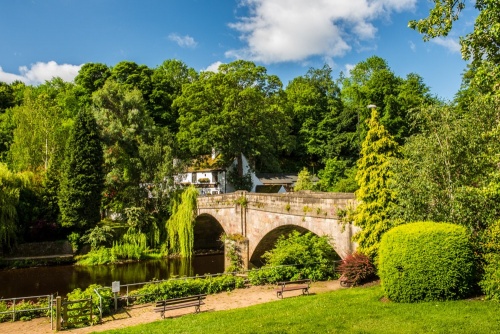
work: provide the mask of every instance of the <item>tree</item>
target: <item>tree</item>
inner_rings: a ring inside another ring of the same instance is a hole
[[[393,226],[393,222],[390,214],[395,204],[395,194],[391,187],[392,173],[389,168],[392,158],[397,157],[398,146],[389,133],[379,121],[377,110],[373,108],[370,120],[367,122],[369,130],[362,145],[361,154],[357,164],[358,168],[356,179],[360,188],[356,191],[356,197],[359,202],[354,215],[354,223],[362,229],[354,236],[354,240],[358,242],[360,252],[369,256],[374,260],[377,256],[379,243],[383,234]]]
[[[82,110],[77,117],[66,148],[64,165],[59,195],[59,204],[61,215],[61,222],[63,227],[72,227],[80,231],[83,231],[94,227],[100,220],[100,212],[103,184],[103,153],[97,126],[95,119],[89,111]]]
[[[500,62],[500,34],[498,33],[500,22],[500,7],[496,1],[484,0],[478,0],[474,2],[474,8],[480,12],[475,20],[473,31],[460,39],[462,57],[466,60],[471,60],[471,65],[470,69],[472,73],[469,83],[474,87],[478,87],[483,91],[488,91],[493,93],[498,92],[498,87],[500,80],[500,70],[498,65]],[[458,20],[461,12],[466,8],[466,0],[434,0],[435,5],[430,11],[428,17],[420,20],[413,20],[409,22],[409,27],[416,30],[423,35],[423,39],[427,41],[433,38],[441,36],[447,36],[452,29],[454,22]]]
[[[148,105],[150,113],[156,124],[162,126],[167,126],[171,133],[177,133],[178,129],[177,118],[179,117],[177,108],[173,106],[173,102],[182,92],[182,86],[191,82],[197,79],[198,75],[194,69],[188,67],[182,62],[178,60],[167,60],[155,69],[151,77],[152,91],[149,97]]]
[[[202,155],[211,154],[212,150],[221,154],[221,163],[227,167],[236,157],[240,177],[243,177],[241,154],[245,155],[253,165],[261,169],[274,170],[279,169],[277,153],[288,148],[290,119],[282,106],[283,96],[281,83],[276,76],[267,74],[265,68],[250,62],[240,60],[227,64],[220,65],[218,73],[208,72],[202,72],[199,79],[184,86],[182,94],[174,101],[174,105],[179,111],[179,130],[177,137],[181,147],[184,151],[195,157]]]
[[[478,234],[499,217],[500,208],[498,204],[500,199],[497,154],[500,148],[498,144],[498,100],[486,98],[478,98],[475,102],[470,104],[468,111],[460,111],[448,106],[435,106],[424,108],[414,115],[419,133],[411,137],[402,148],[402,158],[395,160],[393,166],[395,191],[398,195],[396,217],[404,222],[432,220],[450,222],[467,226],[472,234]]]
[[[12,119],[15,126],[13,133],[13,141],[10,147],[9,157],[14,170],[30,170],[34,171],[38,169],[47,170],[49,161],[57,155],[62,155],[69,132],[73,113],[72,108],[76,107],[75,101],[71,97],[72,84],[65,83],[60,79],[55,78],[51,81],[37,87],[27,87],[24,91],[24,99],[21,105],[12,108]]]
[[[294,188],[294,191],[307,190],[311,190],[315,187],[312,180],[312,176],[307,169],[308,168],[304,168],[299,172],[296,184]]]
[[[144,202],[148,196],[146,188],[142,187],[140,183],[147,183],[152,181],[141,179],[144,162],[140,154],[140,146],[144,144],[151,145],[157,133],[152,120],[145,107],[141,92],[135,89],[129,91],[127,87],[112,80],[108,80],[103,88],[93,94],[94,113],[102,138],[104,153],[104,171],[106,175],[105,181],[104,204],[105,208],[121,214],[127,206],[144,207]]]
[[[331,77],[331,68],[326,65],[320,69],[309,69],[306,75],[292,80],[286,89],[287,101],[292,110],[293,120],[293,134],[296,139],[294,153],[290,160],[309,166],[314,166],[329,158],[336,157],[348,158],[352,156],[352,148],[343,134],[349,130],[354,131],[356,123],[355,117],[345,120],[342,113],[343,109],[340,97],[340,89]]]

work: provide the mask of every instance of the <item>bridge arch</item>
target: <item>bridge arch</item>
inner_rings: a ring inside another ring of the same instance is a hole
[[[220,238],[223,233],[225,233],[224,229],[220,222],[214,217],[210,214],[204,213],[196,217],[193,231],[194,235],[194,251],[219,249],[222,251],[224,246],[222,241],[220,241]]]
[[[283,225],[273,229],[263,236],[259,242],[255,247],[250,257],[250,265],[254,267],[259,267],[265,264],[261,256],[266,252],[274,248],[278,239],[279,238],[284,235],[288,235],[294,231],[297,231],[301,234],[305,234],[309,232],[313,233],[314,235],[318,235],[304,227],[296,225]],[[336,254],[340,258],[334,246],[335,245],[331,245]]]

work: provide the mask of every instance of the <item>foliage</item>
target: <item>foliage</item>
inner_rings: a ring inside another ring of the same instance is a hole
[[[343,115],[343,108],[340,98],[340,89],[331,76],[332,69],[328,65],[324,65],[321,69],[310,68],[305,75],[293,79],[286,88],[287,101],[292,111],[293,120],[292,133],[296,139],[295,149],[292,158],[297,163],[308,166],[312,166],[325,159],[340,156],[345,159],[352,159],[357,153],[357,149],[348,143],[348,132],[355,130],[355,118],[350,115]]]
[[[223,234],[219,239],[224,243],[225,251],[225,255],[229,262],[229,266],[224,271],[230,273],[235,272],[240,272],[243,268],[243,261],[241,253],[241,249],[240,244],[245,241],[245,237],[240,234],[231,235]]]
[[[311,190],[315,187],[312,180],[312,176],[307,169],[308,168],[304,168],[299,172],[298,176],[294,189],[294,191],[307,190]]]
[[[13,141],[10,147],[9,156],[13,169],[18,171],[27,170],[35,171],[39,169],[47,170],[49,162],[54,157],[63,153],[71,125],[71,118],[75,102],[71,102],[76,99],[72,96],[72,85],[64,82],[60,79],[53,80],[37,87],[27,87],[24,91],[23,103],[13,108],[12,115],[15,126],[13,133]]]
[[[345,257],[337,268],[338,271],[350,282],[355,286],[375,278],[376,274],[375,267],[371,261],[369,257],[361,253],[357,253],[350,254]]]
[[[481,249],[483,254],[484,270],[483,276],[479,284],[483,292],[487,299],[494,300],[498,302],[500,301],[500,219],[493,224],[490,225],[483,235],[481,245]]]
[[[271,277],[277,278],[281,274],[280,280],[286,280],[302,278],[308,278],[314,280],[322,280],[330,278],[334,276],[332,262],[339,257],[333,249],[327,236],[319,237],[309,232],[301,235],[298,231],[294,231],[289,234],[280,236],[277,241],[273,249],[267,252],[262,256],[266,263],[262,269],[266,270],[270,268],[269,275],[269,280],[273,280]],[[288,267],[275,268],[273,267],[290,266]],[[259,276],[264,274],[256,274]]]
[[[42,317],[50,315],[49,307],[49,303],[47,298],[36,298],[38,299],[19,300],[15,300],[15,306],[12,302],[8,303],[4,301],[0,301],[0,313],[5,312],[16,312],[16,321],[26,321],[31,320],[35,318]],[[12,321],[12,314],[5,313],[7,314],[0,314],[0,323],[3,322]],[[44,310],[40,310],[40,308],[44,308]]]
[[[193,229],[195,219],[196,201],[198,195],[198,191],[193,185],[184,190],[180,198],[180,202],[175,202],[172,214],[165,225],[168,232],[170,250],[174,253],[178,253],[184,257],[191,257],[193,252],[193,244],[194,240]]]
[[[72,301],[76,301],[85,299],[92,298],[92,312],[94,320],[93,324],[96,324],[99,319],[98,315],[100,302],[99,297],[95,291],[97,289],[98,289],[103,301],[102,305],[102,309],[103,315],[110,314],[113,302],[112,293],[108,287],[103,289],[101,285],[93,284],[89,286],[84,290],[82,290],[79,288],[75,289],[67,294],[67,300]],[[71,311],[71,309],[78,310],[83,306],[83,303],[76,303],[72,304],[68,312],[79,312],[77,311]]]
[[[100,220],[101,194],[104,184],[102,167],[104,162],[103,157],[103,153],[96,122],[92,115],[88,112],[84,110],[77,115],[65,152],[65,159],[59,193],[59,204],[61,215],[61,220],[62,226],[71,227],[82,230],[94,227]]]
[[[239,173],[238,168],[232,168],[228,170],[226,174],[227,182],[233,186],[235,190],[242,190],[251,191],[251,190],[253,186],[252,179],[252,175],[249,170],[247,173],[246,173],[240,176]]]
[[[16,238],[17,227],[18,209],[17,207],[19,203],[20,193],[22,189],[28,187],[31,182],[31,178],[29,173],[20,173],[16,174],[10,171],[5,164],[0,163],[0,248],[10,248],[15,240]]]
[[[394,217],[404,222],[432,220],[433,221],[451,221],[468,227],[475,236],[500,217],[497,162],[498,142],[498,100],[479,98],[469,104],[467,112],[461,112],[449,107],[434,107],[422,108],[415,116],[415,124],[419,129],[419,133],[410,138],[402,148],[402,159],[393,160],[392,164],[394,189],[397,193],[397,205]]]
[[[148,195],[146,189],[140,185],[152,181],[141,179],[144,162],[140,154],[140,146],[152,144],[154,136],[158,134],[153,122],[146,109],[144,101],[140,91],[133,89],[126,85],[118,83],[109,79],[102,88],[93,94],[94,113],[101,135],[104,153],[104,164],[105,180],[104,199],[103,204],[105,208],[122,215],[125,208],[133,206],[142,207]]]
[[[210,294],[233,290],[244,286],[244,278],[231,275],[222,275],[220,276],[210,276],[203,278],[169,279],[170,280],[159,282],[153,282],[131,292],[130,296],[137,296],[137,303],[146,303],[173,298],[178,298],[192,295],[203,294]]]
[[[277,76],[267,74],[265,68],[248,61],[238,60],[231,63],[220,65],[217,73],[206,71],[200,74],[199,79],[183,86],[182,95],[176,98],[173,105],[179,112],[179,130],[177,137],[181,149],[185,152],[195,156],[209,154],[214,150],[220,153],[221,164],[226,167],[236,158],[238,162],[238,170],[241,178],[242,174],[241,154],[246,155],[256,168],[261,167],[268,169],[278,169],[277,155],[288,148],[290,144],[289,132],[290,118],[283,106],[283,97],[282,84]]]
[[[81,237],[79,233],[77,232],[71,232],[67,237],[67,238],[71,245],[74,253],[78,251],[80,244]]]
[[[379,274],[386,296],[390,299],[397,302],[410,302],[457,299],[467,296],[472,287],[474,275],[474,259],[471,245],[468,238],[468,231],[462,226],[445,223],[423,222],[404,224],[394,228],[383,236],[380,247],[379,260]]]
[[[358,167],[356,178],[359,188],[356,192],[356,197],[359,203],[354,214],[354,223],[362,229],[354,236],[354,240],[357,241],[359,246],[358,251],[367,255],[374,260],[377,255],[379,243],[383,234],[393,226],[390,215],[392,209],[395,201],[395,194],[390,185],[392,174],[389,168],[391,161],[390,159],[396,157],[398,146],[397,144],[379,121],[376,109],[373,109],[370,121],[368,122],[369,130],[363,143],[361,152],[361,156],[357,163]]]
[[[101,228],[98,224],[94,228],[87,230],[85,234],[81,237],[81,241],[85,243],[90,244],[92,250],[97,249],[97,247],[107,243],[113,236],[112,231],[114,230],[109,226],[104,224]]]

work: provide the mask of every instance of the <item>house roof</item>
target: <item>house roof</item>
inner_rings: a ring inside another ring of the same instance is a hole
[[[280,173],[257,173],[256,175],[259,180],[265,185],[272,185],[270,184],[282,185],[286,184],[288,185],[295,184],[298,178],[298,174],[294,174],[286,173],[288,174]],[[316,176],[312,176],[312,181],[315,182],[319,181],[319,180]]]
[[[221,162],[219,158],[220,155],[217,155],[214,159],[212,156],[208,155],[203,155],[205,156],[201,156],[193,161],[187,168],[187,172],[204,172],[217,171],[221,171],[225,170],[225,169],[221,167]]]
[[[283,186],[281,185],[257,185],[255,191],[257,193],[277,193],[281,190]]]

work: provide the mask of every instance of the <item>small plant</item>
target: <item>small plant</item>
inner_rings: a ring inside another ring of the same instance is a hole
[[[340,279],[342,284],[343,282],[348,283],[345,285],[351,285],[355,286],[375,278],[375,268],[373,264],[370,260],[368,256],[360,253],[354,253],[347,256],[341,263],[337,269],[342,275]]]
[[[246,208],[248,204],[248,201],[246,197],[244,196],[240,196],[239,198],[235,200],[235,204],[239,205]]]
[[[76,232],[71,232],[73,233],[69,234],[67,238],[71,245],[74,253],[78,251],[80,242],[80,234]]]
[[[290,203],[288,203],[285,205],[285,209],[288,213],[289,212],[291,208]]]
[[[210,179],[208,178],[202,178],[198,179],[198,182],[201,183],[209,183],[210,181]]]
[[[306,206],[303,207],[303,211],[306,215],[307,213],[312,211],[312,208],[306,205]]]
[[[322,211],[322,209],[321,208],[317,208],[316,213],[318,216]]]
[[[226,268],[226,272],[237,272],[243,270],[243,260],[241,254],[241,249],[238,244],[245,241],[245,237],[240,234],[236,234],[232,235],[222,234],[220,239],[224,244],[226,248],[226,257],[230,264],[228,268]]]

